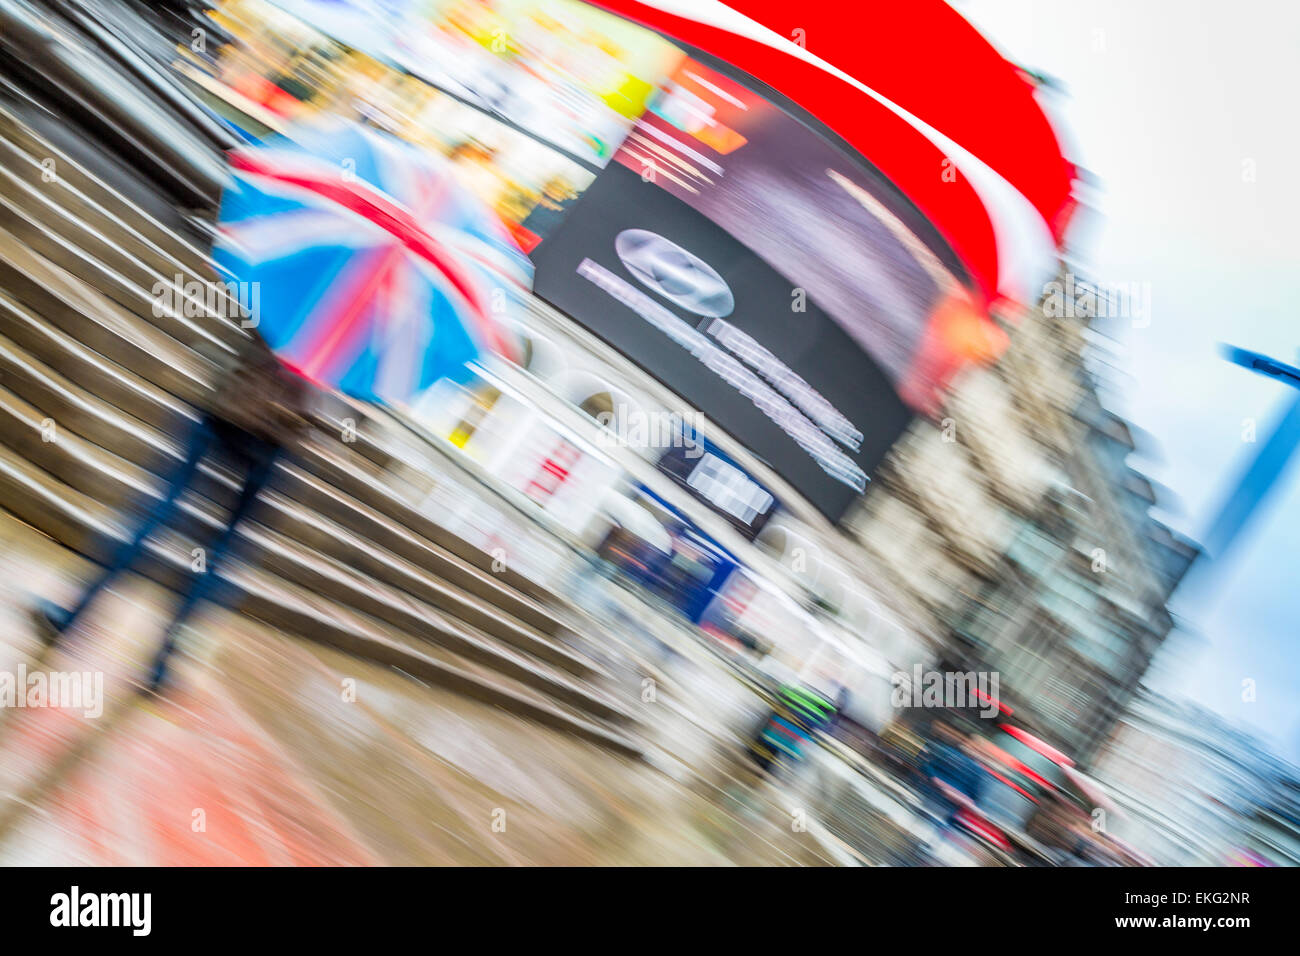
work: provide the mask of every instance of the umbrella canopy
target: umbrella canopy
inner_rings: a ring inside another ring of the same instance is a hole
[[[456,182],[450,164],[443,158],[358,124],[338,122],[302,129],[229,154],[234,180],[223,195],[215,260],[234,281],[253,285],[256,329],[286,364],[307,377],[363,399],[403,402],[441,378],[465,379],[467,364],[490,352],[514,359],[518,351],[510,331],[501,323],[510,305],[531,287],[532,267],[494,212]]]

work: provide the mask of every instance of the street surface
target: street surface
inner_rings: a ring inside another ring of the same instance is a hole
[[[657,711],[646,715],[649,736],[673,740],[674,757],[652,745],[649,761],[633,761],[371,663],[282,635],[254,621],[211,607],[195,619],[174,692],[161,701],[144,701],[132,691],[162,623],[163,591],[131,576],[102,598],[73,642],[43,657],[23,609],[32,592],[70,601],[88,564],[8,516],[0,518],[3,534],[0,669],[104,671],[104,714],[93,720],[72,709],[37,708],[0,711],[0,864],[174,865],[553,864],[776,864],[831,862],[815,839],[793,830],[777,789],[747,787],[714,767],[684,764],[709,758],[709,744],[683,722],[690,709],[665,689]]]

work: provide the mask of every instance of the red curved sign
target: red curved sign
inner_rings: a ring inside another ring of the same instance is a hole
[[[1063,157],[1061,145],[1022,71],[1006,60],[973,26],[943,0],[861,4],[859,23],[847,23],[843,7],[790,4],[787,0],[726,0],[727,5],[785,38],[799,37],[800,45],[945,134],[994,169],[1031,202],[1060,244],[1073,208],[1071,196],[1074,167]],[[779,88],[780,81],[763,78]]]

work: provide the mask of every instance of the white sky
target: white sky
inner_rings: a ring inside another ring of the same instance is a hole
[[[1253,446],[1242,443],[1242,420],[1256,417],[1261,438],[1287,398],[1285,387],[1220,359],[1217,343],[1227,341],[1293,362],[1300,347],[1300,312],[1294,300],[1300,269],[1300,136],[1295,99],[1300,90],[1300,3],[1277,0],[952,0],[955,7],[1012,60],[1061,80],[1066,91],[1045,104],[1066,125],[1068,155],[1101,178],[1100,221],[1075,251],[1099,283],[1150,283],[1151,319],[1147,328],[1126,328],[1121,343],[1121,391],[1110,404],[1156,438],[1161,455],[1133,463],[1173,490],[1181,502],[1180,513],[1166,515],[1172,525],[1197,537]],[[1182,643],[1196,652],[1162,668],[1161,689],[1192,696],[1265,736],[1292,760],[1300,753],[1300,536],[1300,482],[1293,466],[1227,562],[1177,602],[1201,636]],[[1244,678],[1257,681],[1257,702],[1241,702]]]

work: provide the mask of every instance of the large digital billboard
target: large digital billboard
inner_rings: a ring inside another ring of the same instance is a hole
[[[922,411],[954,364],[942,355],[949,339],[935,334],[935,317],[952,322],[949,304],[962,290],[944,256],[897,216],[898,198],[864,165],[786,110],[699,59],[687,57],[680,62],[613,158],[553,232],[533,251],[536,292],[628,355],[748,447],[833,522],[841,518],[917,409]]]
[[[614,158],[731,233],[810,296],[886,369],[891,379],[902,386],[910,374],[927,319],[954,284],[950,273],[885,204],[880,184],[861,165],[796,118],[728,76],[694,59],[686,59],[679,65]]]
[[[911,417],[882,368],[818,304],[731,233],[621,164],[611,164],[582,195],[559,228],[534,251],[536,293],[626,353],[762,458],[833,521],[865,487],[868,475]]]
[[[605,166],[664,78],[685,55],[678,47],[657,34],[577,0],[411,0],[419,15],[408,18],[386,53],[395,63],[593,165]]]

